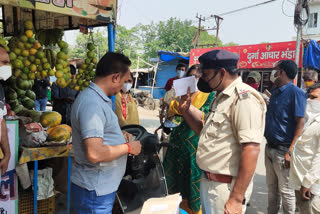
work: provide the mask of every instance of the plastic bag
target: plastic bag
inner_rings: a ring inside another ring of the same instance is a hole
[[[53,196],[54,196],[54,182],[52,176],[52,168],[44,168],[46,169],[38,170],[38,180],[37,178],[38,185],[37,200],[42,200],[47,199]],[[34,190],[34,182],[33,184],[34,179],[33,178],[34,174],[33,169],[31,172],[32,186]]]

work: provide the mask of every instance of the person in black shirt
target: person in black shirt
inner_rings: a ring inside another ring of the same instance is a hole
[[[2,84],[2,82],[0,82],[0,114],[1,128],[0,147],[3,153],[3,157],[0,161],[0,169],[1,175],[5,174],[8,168],[8,164],[11,156],[7,132],[7,128],[6,123],[3,117],[7,115],[7,111],[5,103],[5,96]],[[11,75],[12,73],[10,65],[10,60],[8,54],[4,48],[4,47],[0,46],[0,80],[4,81],[8,79]]]
[[[63,88],[59,88],[56,83],[53,83],[51,88],[52,92],[51,96],[53,103],[53,111],[55,111],[59,112],[62,116],[62,124],[66,124],[71,126],[71,117],[70,119],[72,105],[75,99],[79,92],[75,90],[68,87]],[[72,65],[70,65],[70,71],[72,75],[73,78],[76,73],[76,68]]]
[[[34,81],[34,85],[32,89],[35,93],[36,94],[35,109],[37,111],[44,111],[46,110],[47,100],[48,100],[47,96],[48,90],[48,86],[50,86],[50,82],[49,77],[47,77],[40,80],[36,80]]]

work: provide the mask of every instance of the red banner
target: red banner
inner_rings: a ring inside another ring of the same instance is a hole
[[[271,43],[265,44],[247,45],[228,47],[209,48],[201,49],[192,49],[190,55],[190,65],[198,64],[198,58],[203,54],[211,50],[224,49],[234,53],[238,55],[239,59],[238,68],[243,69],[268,68],[274,68],[279,60],[295,60],[295,56],[296,42],[292,42]],[[299,68],[302,64],[302,51],[300,51],[300,55]]]

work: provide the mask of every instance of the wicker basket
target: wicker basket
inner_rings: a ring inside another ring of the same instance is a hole
[[[33,205],[33,192],[20,192],[19,194],[19,198],[18,213],[21,214],[31,214],[34,212]],[[55,212],[55,196],[53,196],[49,198],[44,200],[39,200],[37,204],[37,213],[40,214],[54,214]]]

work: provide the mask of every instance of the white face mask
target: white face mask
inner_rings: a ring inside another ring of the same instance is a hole
[[[178,70],[176,71],[177,75],[178,78],[182,78],[185,77],[186,73],[182,70]]]
[[[4,80],[5,81],[11,77],[12,75],[12,71],[11,66],[5,65],[6,66],[1,66],[0,69],[0,80]]]
[[[305,117],[305,119],[306,123],[308,121],[309,123],[313,121],[310,120],[313,120],[315,117],[320,115],[320,101],[318,100],[307,99],[306,110]]]
[[[274,69],[271,73],[270,77],[270,81],[273,83],[275,83],[276,79],[280,78],[278,77],[280,76],[275,77],[275,74],[278,72],[275,70]]]
[[[123,88],[122,86],[122,91],[126,93],[127,92],[132,88],[132,84],[130,83],[124,83]]]

